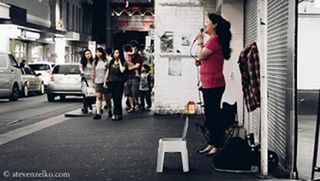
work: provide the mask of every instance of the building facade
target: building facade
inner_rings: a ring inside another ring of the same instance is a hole
[[[16,58],[20,62],[25,59],[27,62],[38,61],[54,61],[55,57],[54,44],[54,37],[59,35],[63,35],[65,33],[62,31],[58,31],[51,27],[50,14],[50,4],[49,0],[38,1],[32,0],[33,1],[5,0],[1,0],[0,3],[1,10],[0,21],[0,26],[1,50],[11,52]]]
[[[319,1],[314,1],[306,0],[299,3],[298,20],[298,72],[297,70],[298,77],[297,88],[298,86],[299,108],[299,114],[317,114],[317,108],[316,110],[318,104],[317,100],[318,94],[320,87],[320,79],[315,79],[316,77],[320,77],[320,73],[318,70],[320,66],[320,62],[318,61],[320,58],[320,54],[316,52],[318,52],[317,47],[320,47],[320,36],[319,34],[320,28],[319,24],[320,20],[320,5]]]
[[[54,16],[54,25],[56,29],[66,32],[65,36],[60,37],[56,37],[55,42],[55,46],[57,57],[56,62],[79,62],[80,60],[82,50],[89,47],[89,43],[92,39],[92,33],[93,11],[93,0],[54,0],[52,9]]]
[[[209,11],[220,14],[231,22],[231,30],[233,37],[231,44],[232,56],[229,61],[225,61],[224,70],[227,85],[222,101],[238,103],[238,119],[243,125],[247,133],[254,133],[256,137],[256,144],[261,143],[264,150],[269,149],[274,151],[279,155],[281,167],[293,178],[296,172],[296,141],[297,137],[296,96],[296,56],[295,42],[296,26],[295,21],[296,1],[252,0],[219,0],[215,1],[195,0],[160,0],[155,2],[155,109],[156,113],[181,113],[188,101],[198,102],[202,95],[198,93],[197,80],[198,72],[192,57],[196,54],[196,47],[187,41],[192,42],[199,30],[204,24],[204,18]],[[241,81],[241,76],[237,62],[242,49],[251,42],[256,42],[260,53],[261,75],[261,93],[262,107],[252,112],[247,112],[243,100]],[[267,159],[262,159],[264,165]],[[265,166],[262,171],[268,171]]]
[[[97,45],[106,48],[110,48],[121,49],[123,45],[127,43],[131,40],[136,40],[142,45],[149,44],[148,40],[151,40],[147,36],[149,35],[154,23],[154,0],[112,0],[108,1],[102,0],[97,0],[93,2],[94,14],[93,29],[94,33],[93,40],[96,41]]]
[[[26,59],[26,62],[43,61],[48,61],[57,63],[70,62],[78,62],[79,60],[81,50],[88,47],[89,40],[91,42],[92,26],[92,1],[86,0],[69,1],[55,0],[33,0],[29,1],[9,0],[0,0],[0,6],[1,10],[0,17],[0,26],[1,50],[11,52],[19,62]]]

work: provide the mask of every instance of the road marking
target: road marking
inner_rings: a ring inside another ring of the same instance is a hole
[[[15,120],[8,122],[7,125],[11,125],[24,121],[22,120]]]
[[[68,119],[63,116],[65,115],[61,115],[59,116],[58,116],[41,121],[30,125],[13,130],[0,135],[0,146],[7,143],[25,136],[41,130],[52,126],[60,123]]]

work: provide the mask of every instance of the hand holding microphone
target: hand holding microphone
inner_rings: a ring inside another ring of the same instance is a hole
[[[203,44],[203,35],[202,34],[204,30],[204,28],[201,28],[200,31],[196,37],[194,41],[194,42],[197,41],[199,46],[200,43],[201,44]]]
[[[197,40],[198,44],[199,45],[203,45],[203,35],[202,34],[204,30],[205,29],[201,28],[200,31],[196,37],[194,41],[194,44]],[[201,65],[201,61],[197,59],[195,62],[196,67],[197,66],[200,66]]]

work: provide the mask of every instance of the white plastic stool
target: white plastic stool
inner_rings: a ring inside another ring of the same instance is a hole
[[[176,152],[180,152],[181,154],[183,168],[183,172],[189,172],[188,149],[187,151],[187,148],[186,137],[188,126],[189,119],[187,115],[186,117],[183,132],[181,138],[163,138],[159,140],[158,154],[157,161],[157,166],[156,171],[159,172],[163,172],[164,157],[166,152],[171,152],[169,153]]]

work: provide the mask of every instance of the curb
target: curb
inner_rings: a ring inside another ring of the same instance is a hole
[[[71,111],[64,114],[64,117],[90,117],[93,115],[89,114],[83,114],[81,111],[81,109],[78,109]]]

